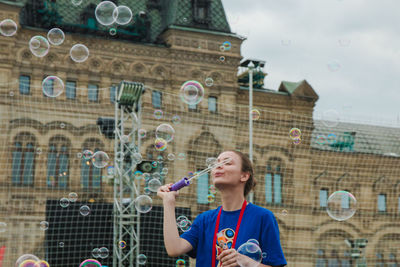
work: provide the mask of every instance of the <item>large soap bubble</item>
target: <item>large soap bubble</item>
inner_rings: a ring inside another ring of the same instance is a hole
[[[257,263],[261,262],[262,258],[262,252],[259,246],[256,242],[246,242],[239,247],[237,251],[239,254],[244,255],[239,257],[238,256],[237,263],[242,267],[253,266],[257,266]]]
[[[18,28],[16,23],[11,19],[6,19],[0,22],[0,34],[9,37],[15,35],[16,31],[17,33],[17,28]]]
[[[121,25],[125,25],[129,23],[131,21],[132,17],[132,12],[130,8],[126,6],[122,5],[114,9],[113,13],[113,17],[116,23]]]
[[[156,133],[155,131],[156,137],[156,138],[160,138],[166,140],[164,141],[169,142],[173,140],[175,132],[174,128],[169,124],[160,124],[156,129]]]
[[[78,63],[80,63],[86,61],[89,56],[89,50],[85,45],[81,44],[75,44],[70,50],[70,56],[72,60]]]
[[[51,98],[58,97],[64,90],[64,84],[62,80],[59,77],[55,76],[47,76],[42,82],[42,90],[45,96],[46,95],[48,97],[53,97]]]
[[[64,32],[61,29],[57,28],[53,28],[48,32],[47,37],[48,41],[53,45],[60,45],[64,42],[65,36]]]
[[[49,51],[50,47],[50,45],[48,41],[45,37],[39,35],[32,37],[29,42],[29,46],[31,53],[37,57],[43,57],[47,55]]]
[[[15,263],[15,267],[20,267],[22,263],[31,260],[29,261],[38,262],[40,259],[38,257],[32,254],[25,254],[21,256],[20,256]]]
[[[195,105],[201,102],[204,96],[204,88],[199,82],[191,80],[187,81],[181,86],[180,91],[180,96],[182,101],[187,104],[194,105]]]
[[[343,221],[348,219],[352,217],[355,213],[357,208],[357,202],[355,197],[350,193],[346,191],[337,191],[333,193],[332,193],[327,202],[327,212],[330,217],[334,219],[339,221]]]
[[[100,151],[96,151],[98,152],[95,152],[92,158],[93,165],[97,168],[103,168],[107,166],[108,165],[109,157],[106,152]]]
[[[109,1],[104,1],[100,3],[96,6],[95,12],[95,16],[98,22],[103,25],[107,26],[113,24],[118,16],[118,9],[116,12],[117,7],[113,2]]]
[[[151,197],[150,197],[146,195],[141,195],[137,197],[134,202],[136,210],[141,213],[145,213],[149,212],[152,208],[152,201]]]

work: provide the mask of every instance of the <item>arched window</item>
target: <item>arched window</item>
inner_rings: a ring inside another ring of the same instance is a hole
[[[33,135],[29,133],[21,133],[15,138],[14,145],[12,153],[12,184],[15,186],[33,186],[34,182],[35,153],[35,139]]]
[[[69,179],[69,149],[70,145],[68,140],[62,137],[55,137],[50,140],[49,147],[47,163],[47,186],[50,187],[67,188]]]
[[[267,203],[280,204],[282,203],[282,183],[281,160],[278,158],[273,158],[268,161],[266,169],[267,171],[265,175],[265,193],[266,201]]]
[[[328,267],[338,267],[342,266],[340,264],[338,252],[336,250],[332,250],[331,252],[331,256],[328,260]]]
[[[326,267],[326,263],[324,250],[322,249],[318,249],[317,252],[316,267]]]
[[[81,187],[86,190],[97,189],[101,189],[101,177],[102,169],[94,166],[91,158],[86,158],[82,155],[81,162]],[[98,151],[103,151],[103,144],[99,140],[95,139],[88,139],[84,144],[82,151],[89,150],[94,153]]]
[[[375,267],[382,267],[384,266],[384,262],[383,255],[381,252],[377,252],[376,255],[376,262]]]
[[[390,253],[388,258],[389,258],[388,266],[391,267],[398,267],[398,266],[395,253],[392,252]]]

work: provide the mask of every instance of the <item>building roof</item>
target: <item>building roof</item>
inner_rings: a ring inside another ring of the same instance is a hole
[[[395,128],[371,125],[351,123],[336,121],[337,122],[332,121],[314,120],[315,129],[312,133],[311,146],[317,149],[332,151],[353,152],[377,154],[394,157],[400,157],[400,133],[399,128]]]
[[[94,18],[94,11],[99,0],[85,0],[78,6],[71,5],[71,0],[60,0],[54,1],[46,0],[42,1],[30,0],[16,0],[12,3],[24,4],[21,14],[21,25],[38,28],[49,29],[53,27],[59,27],[67,32],[74,32],[127,40],[151,43],[157,43],[159,35],[168,28],[174,26],[185,28],[200,29],[204,30],[208,32],[231,33],[221,0],[189,0],[185,1],[177,0],[112,0],[119,5],[124,5],[129,7],[132,11],[136,23],[130,23],[126,26],[117,25],[105,26],[99,24],[92,20],[92,24],[88,25],[87,18]],[[116,36],[109,36],[109,29],[113,27],[117,28],[117,32]],[[3,3],[10,4],[10,1],[0,0]],[[199,14],[203,12],[205,12],[205,16]]]

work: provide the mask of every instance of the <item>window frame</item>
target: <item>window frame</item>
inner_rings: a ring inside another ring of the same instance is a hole
[[[77,82],[73,80],[67,80],[65,86],[66,90],[65,95],[66,93],[66,99],[68,99],[72,100],[76,99],[76,88]],[[70,91],[67,89],[71,87],[67,86],[70,84],[72,83],[74,84],[73,91],[73,97],[69,97],[68,91]]]
[[[21,74],[19,77],[19,91],[20,95],[31,95],[30,88],[31,79],[30,75],[25,74]],[[26,84],[22,84],[21,82],[21,78],[23,77],[28,78],[28,83]],[[27,92],[26,92],[22,90],[26,88],[21,86],[23,85],[27,87]]]
[[[211,113],[218,113],[218,98],[215,96],[209,96],[208,99],[208,111]],[[210,107],[210,99],[215,99],[215,110],[211,110]]]
[[[157,109],[161,109],[162,107],[162,92],[157,90],[153,90],[152,93],[151,100],[153,108]],[[158,97],[159,95],[159,103],[156,103],[156,96]]]
[[[89,84],[88,85],[88,98],[89,102],[98,103],[99,101],[99,86],[97,84],[91,83]],[[91,99],[91,96],[94,94],[89,92],[93,91],[94,87],[95,89],[96,95],[95,93],[96,98],[95,100]]]

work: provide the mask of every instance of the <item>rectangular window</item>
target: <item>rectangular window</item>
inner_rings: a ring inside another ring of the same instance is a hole
[[[282,202],[281,191],[282,193],[281,182],[281,175],[279,174],[274,174],[274,203],[279,204]]]
[[[117,89],[118,88],[117,85],[112,85],[110,88],[110,99],[111,103],[114,103],[116,101]]]
[[[189,104],[188,107],[189,111],[197,111],[197,104]]]
[[[162,106],[162,93],[159,91],[152,91],[152,104],[154,108],[160,109]]]
[[[400,214],[400,195],[398,198],[398,210]]]
[[[384,194],[379,194],[378,197],[378,211],[381,212],[385,212],[386,210],[386,195]]]
[[[350,207],[350,198],[347,194],[343,194],[341,197],[341,207],[344,209],[349,209]]]
[[[272,175],[271,173],[267,173],[265,176],[265,192],[266,202],[268,203],[272,203]]]
[[[328,190],[326,189],[321,189],[319,192],[319,197],[320,207],[327,207]]]
[[[208,196],[207,198],[208,192],[208,182],[209,178],[208,173],[205,173],[198,178],[197,183],[197,203],[202,204],[208,204]]]
[[[74,81],[67,81],[66,84],[66,98],[69,99],[75,99],[76,97],[76,82]]]
[[[212,96],[211,95],[208,99],[208,110],[213,113],[216,113],[217,111],[217,98]]]
[[[89,84],[88,87],[88,95],[89,101],[94,102],[98,102],[98,86],[93,84]]]
[[[20,94],[29,95],[30,93],[30,76],[22,75],[21,75],[19,79],[19,88]]]

